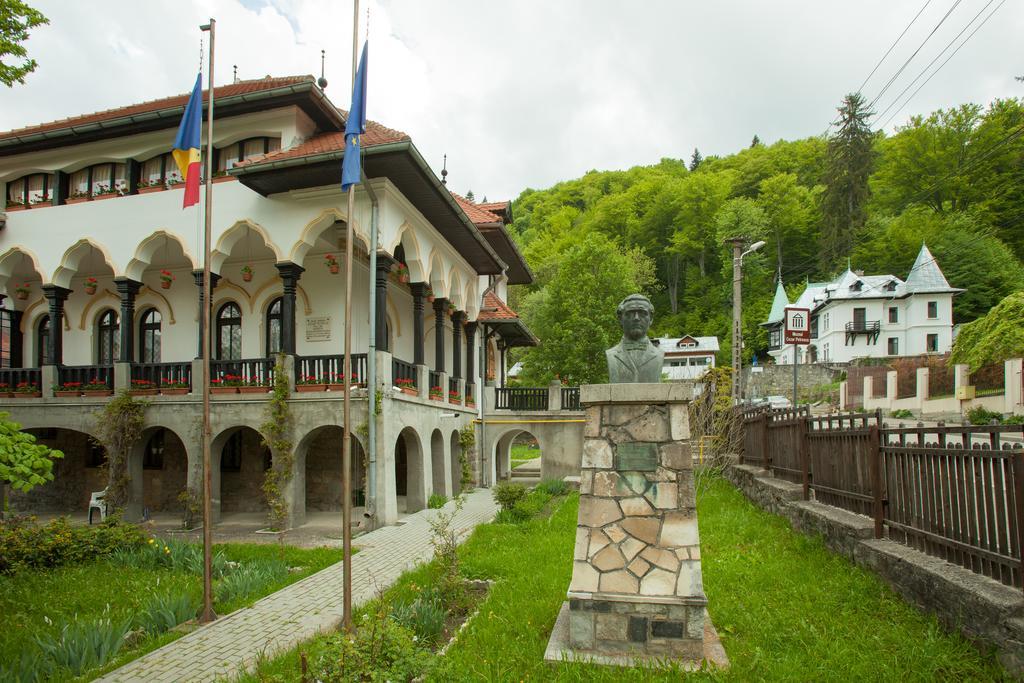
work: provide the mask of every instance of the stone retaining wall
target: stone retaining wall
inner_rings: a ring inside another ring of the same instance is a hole
[[[887,539],[873,539],[873,519],[812,501],[803,501],[801,486],[773,478],[761,468],[749,465],[729,464],[725,476],[758,506],[788,519],[794,528],[804,533],[820,535],[827,547],[879,575],[903,598],[927,612],[934,613],[947,629],[959,631],[966,637],[985,647],[996,647],[999,661],[1014,675],[1024,678],[1024,595],[1022,591]]]

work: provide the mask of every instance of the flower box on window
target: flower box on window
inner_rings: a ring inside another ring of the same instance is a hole
[[[134,396],[143,396],[156,395],[158,392],[158,388],[155,382],[142,379],[133,379],[128,394]]]
[[[6,205],[6,212],[10,213],[11,212],[19,211],[28,209],[30,206],[19,202],[8,201]]]
[[[53,386],[54,393],[55,397],[59,397],[63,398],[70,397],[76,397],[80,396],[82,392],[81,389],[82,385],[81,382],[65,382],[62,384]]]
[[[37,384],[26,382],[21,382],[16,387],[13,395],[17,398],[36,398],[41,397],[41,392]]]
[[[437,401],[444,401],[444,392],[441,386],[434,386],[429,388],[429,399]]]
[[[414,384],[414,380],[410,378],[400,378],[395,381],[395,384],[403,393],[414,396],[418,395],[418,391]]]
[[[241,377],[242,382],[238,387],[239,394],[264,394],[269,392],[271,388],[269,379],[262,379],[254,377]]]

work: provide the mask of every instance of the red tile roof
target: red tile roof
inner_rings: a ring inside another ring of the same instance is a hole
[[[483,297],[483,305],[477,319],[478,321],[487,322],[499,320],[518,320],[519,316],[495,293],[491,290],[488,290]]]
[[[323,133],[315,135],[294,147],[273,152],[263,156],[258,156],[235,165],[239,167],[255,166],[264,163],[342,151],[345,149],[344,131]],[[406,133],[389,128],[372,121],[367,121],[367,132],[361,136],[361,143],[364,148],[379,145],[412,140]],[[343,116],[347,116],[347,112],[339,110]]]
[[[0,140],[11,137],[29,135],[116,119],[185,105],[191,93],[174,96],[78,116],[10,131],[0,132]],[[218,99],[287,86],[314,80],[312,75],[300,75],[302,76],[274,77],[242,81],[215,88],[215,94]],[[205,102],[208,97],[208,90],[203,90]]]
[[[501,224],[502,220],[499,216],[482,207],[485,205],[477,204],[461,196],[456,193],[452,192],[452,195],[471,221],[475,224]]]
[[[478,203],[477,206],[485,210],[493,212],[500,211],[507,211],[510,206],[510,201],[503,201],[499,202],[494,202]]]

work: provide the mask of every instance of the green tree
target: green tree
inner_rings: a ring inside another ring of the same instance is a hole
[[[33,435],[21,431],[20,425],[7,419],[8,413],[0,413],[0,514],[7,510],[7,486],[26,493],[35,487],[53,480],[53,460],[63,458],[62,452],[37,443]]]
[[[752,139],[752,141],[750,147],[753,148],[758,146],[762,144],[757,134],[755,134]]]
[[[765,237],[776,254],[776,270],[782,272],[785,280],[801,265],[813,259],[817,246],[814,231],[819,221],[818,206],[820,187],[810,188],[799,185],[797,176],[792,173],[780,173],[761,181],[757,204],[763,210],[765,222]],[[787,261],[793,265],[794,269],[786,270]]]
[[[860,92],[846,95],[839,109],[838,131],[828,141],[824,194],[822,204],[823,228],[820,240],[821,248],[820,252],[821,266],[827,270],[849,256],[855,236],[867,219],[867,204],[870,197],[869,178],[872,172],[876,155],[873,147],[875,136],[870,129],[868,121],[872,114]]]
[[[961,327],[953,346],[950,358],[950,362],[968,364],[973,372],[983,366],[1024,356],[1024,292],[1015,292],[1004,299],[986,315]]]
[[[591,233],[564,254],[558,271],[544,288],[527,296],[521,307],[521,313],[526,323],[541,340],[541,344],[525,352],[523,382],[542,385],[558,376],[574,384],[607,382],[607,369],[604,351],[617,343],[621,336],[621,329],[615,315],[616,307],[624,297],[632,293],[644,291],[653,284],[653,263],[637,249],[625,249],[616,242],[599,233]]]
[[[698,148],[695,148],[689,164],[689,169],[691,172],[696,170],[702,164],[703,158]]]
[[[28,58],[28,52],[22,44],[28,39],[30,30],[50,22],[43,14],[19,0],[0,0],[0,81],[10,87],[16,82],[23,84],[27,75],[36,69],[37,63],[35,59]],[[16,61],[9,61],[8,57],[13,57]]]
[[[470,188],[470,190],[468,190],[465,196],[466,199],[471,202],[475,201],[475,197],[473,192]]]

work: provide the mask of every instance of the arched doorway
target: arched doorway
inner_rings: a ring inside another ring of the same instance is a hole
[[[88,434],[64,428],[39,428],[23,430],[35,436],[38,443],[61,451],[65,457],[53,461],[53,480],[35,488],[27,494],[8,489],[10,507],[13,512],[43,515],[68,515],[77,520],[87,520],[88,504],[92,493],[102,491],[107,485],[109,477],[104,449],[96,444]]]
[[[539,480],[541,475],[541,462],[542,452],[539,441],[536,436],[526,430],[515,430],[504,434],[496,443],[494,455],[497,475],[499,479],[512,479],[523,480],[528,483],[534,480]]]
[[[340,426],[324,426],[313,431],[304,441],[302,452],[304,459],[305,482],[304,493],[307,518],[311,512],[334,512],[342,510],[343,488],[342,448],[344,431]],[[358,507],[365,505],[366,473],[366,457],[360,441],[354,435],[351,440],[351,466],[352,505]]]
[[[432,493],[448,497],[452,494],[450,480],[446,482],[446,477],[450,475],[450,469],[446,466],[445,455],[445,440],[440,430],[436,429],[432,432],[431,439],[432,488]]]
[[[409,514],[425,508],[426,504],[426,490],[424,478],[424,471],[423,456],[418,435],[414,429],[406,427],[400,433],[396,442],[395,451],[395,484],[398,512]]]
[[[151,516],[155,513],[172,513],[179,514],[184,511],[184,505],[180,498],[181,493],[186,490],[188,465],[186,448],[176,433],[163,427],[157,427],[143,437],[143,447],[141,455],[142,503],[144,516]]]
[[[222,514],[265,512],[269,509],[262,487],[265,473],[273,465],[270,450],[263,444],[261,435],[254,429],[247,427],[239,427],[217,439],[221,444],[218,454],[214,456],[215,474],[219,474],[219,487],[213,486],[215,497],[219,488],[220,507]]]

